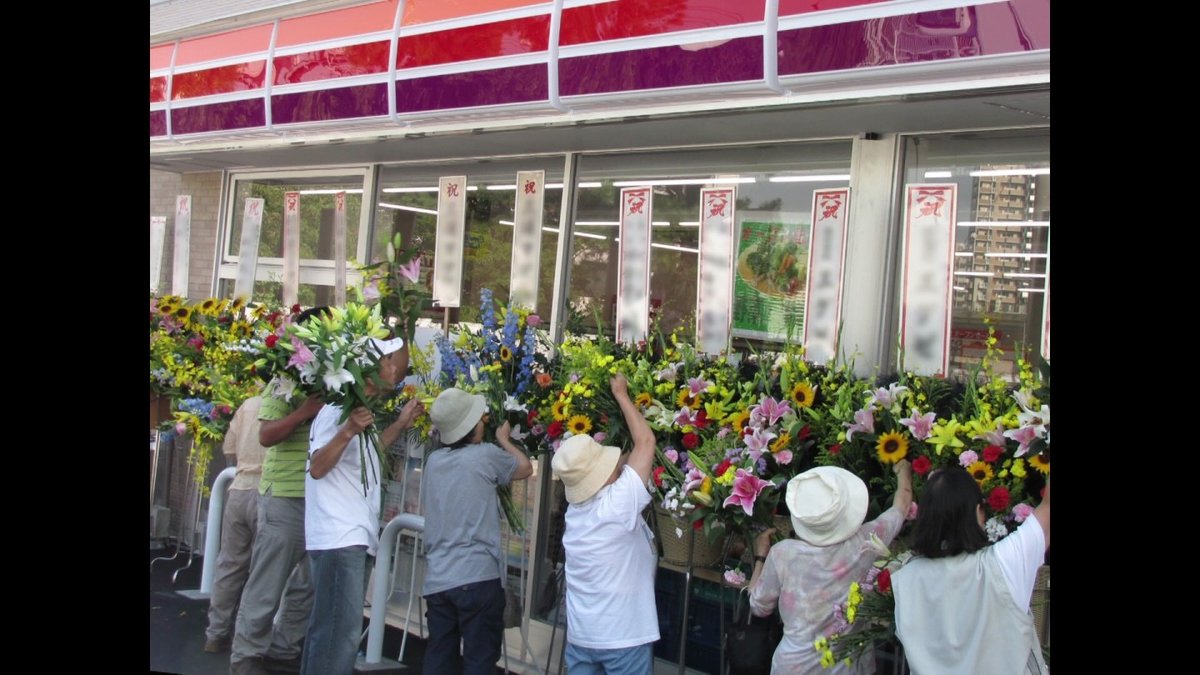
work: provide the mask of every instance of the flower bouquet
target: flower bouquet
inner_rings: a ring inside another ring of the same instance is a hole
[[[891,641],[895,638],[894,627],[895,600],[891,585],[891,575],[902,567],[912,555],[908,550],[894,555],[878,537],[872,535],[871,547],[881,556],[863,579],[850,584],[846,601],[834,606],[834,625],[830,634],[814,641],[814,649],[821,653],[821,666],[828,668],[841,661],[848,663],[860,658],[877,644]]]
[[[421,313],[430,303],[431,295],[421,281],[421,252],[418,246],[403,247],[403,236],[398,231],[387,245],[386,260],[361,267],[363,274],[363,285],[355,289],[360,302],[368,306],[378,303],[385,321],[397,324],[396,333],[405,340],[405,344],[412,344],[416,323]]]

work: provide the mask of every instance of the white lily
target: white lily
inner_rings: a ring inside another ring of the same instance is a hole
[[[290,401],[296,390],[297,386],[296,382],[290,378],[281,376],[275,379],[274,390],[274,395],[283,397],[285,400]]]
[[[326,389],[332,391],[336,391],[341,389],[342,384],[351,383],[355,381],[353,376],[349,371],[344,368],[338,368],[330,361],[325,361],[325,367],[326,371],[322,378]]]
[[[527,413],[528,409],[527,406],[519,402],[512,394],[508,394],[505,399],[503,406],[505,411],[523,412]]]
[[[881,557],[887,557],[891,555],[890,550],[875,533],[871,532],[868,542],[864,542],[864,549],[868,549],[873,551]]]
[[[511,429],[510,433],[510,437],[514,440],[519,441],[523,441],[529,435],[528,432],[522,432],[520,424]]]

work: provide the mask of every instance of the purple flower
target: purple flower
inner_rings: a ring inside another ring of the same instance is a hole
[[[420,266],[420,260],[419,256],[415,256],[409,263],[398,267],[398,273],[404,278],[411,283],[415,283],[419,280]]]
[[[687,406],[684,406],[677,414],[674,420],[679,427],[690,426],[694,426],[696,423],[696,417]]]
[[[537,328],[542,322],[541,317],[535,314],[530,314],[526,319],[527,325]]]
[[[757,411],[760,416],[767,421],[768,425],[775,425],[782,416],[791,412],[790,406],[785,400],[777,401],[771,397],[765,397],[760,404],[753,409],[752,413]]]
[[[958,458],[961,465],[966,468],[973,464],[979,460],[978,455],[975,451],[967,450],[961,453],[960,453]]]
[[[679,459],[679,453],[673,448],[669,447],[663,452],[666,458],[673,463],[677,463]]]
[[[693,396],[697,395],[703,392],[710,386],[712,386],[713,383],[707,381],[702,378],[689,378],[688,381],[689,393]]]
[[[381,296],[381,292],[376,282],[372,281],[364,285],[362,289],[362,294],[365,302],[369,303],[379,300]]]
[[[936,420],[936,412],[930,412],[923,415],[919,415],[918,410],[913,408],[911,417],[899,420],[899,423],[909,428],[914,438],[918,440],[926,440],[931,434],[932,426]]]
[[[599,443],[603,442],[607,438],[607,434],[602,431],[593,434],[593,440]]]
[[[1028,504],[1024,503],[1019,503],[1013,507],[1012,512],[1014,518],[1017,523],[1023,523],[1034,512],[1034,508]]]
[[[773,486],[770,481],[763,480],[740,468],[737,470],[732,493],[723,503],[723,507],[734,505],[741,506],[747,516],[752,516],[754,505],[758,495],[764,488]]]
[[[301,367],[308,364],[314,360],[314,355],[301,341],[292,336],[292,344],[295,349],[295,353],[291,357],[288,362],[288,367]]]
[[[865,408],[855,412],[854,417],[855,421],[853,424],[847,423],[842,424],[848,428],[846,437],[847,441],[851,441],[852,437],[855,432],[874,433],[873,423],[874,424],[872,412],[870,408]]]
[[[770,441],[777,437],[774,432],[756,429],[750,434],[746,435],[743,439],[745,445],[756,458],[761,455],[763,451],[767,450],[769,445]]]
[[[1003,447],[1006,443],[1004,433],[1003,421],[997,421],[995,429],[992,431],[983,433],[973,438],[983,439],[990,445],[994,445]]]
[[[737,569],[729,569],[724,572],[724,578],[727,583],[733,586],[741,586],[746,583],[747,579],[744,573]]]

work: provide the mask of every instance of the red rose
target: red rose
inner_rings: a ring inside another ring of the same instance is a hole
[[[926,475],[932,468],[932,462],[925,456],[921,456],[912,461],[912,467],[913,471],[922,476]]]
[[[798,440],[802,441],[806,439],[810,436],[811,430],[809,425],[805,425],[800,431],[798,435]]]
[[[836,455],[840,453],[843,444],[838,443],[833,445],[829,450],[829,454]]]
[[[731,465],[731,461],[729,459],[725,459],[716,469],[714,472],[714,477],[720,477],[728,470]]]
[[[291,310],[290,310],[292,314],[299,314],[301,311],[301,307],[299,304],[296,304],[292,305]]]
[[[538,416],[538,411],[535,409],[529,412],[527,418],[527,425],[531,427],[535,424]]]
[[[663,482],[661,478],[662,473],[665,471],[665,467],[659,466],[654,469],[653,473],[653,477],[655,485],[659,487],[663,487]]]
[[[689,432],[683,435],[682,439],[682,443],[687,449],[691,450],[697,447],[700,443],[700,439],[697,434]]]
[[[1004,450],[1000,446],[990,445],[983,449],[983,460],[990,463],[997,461],[1002,455]]]
[[[275,347],[278,341],[278,336],[274,334],[271,334],[266,337],[265,342],[267,348],[271,348]]]
[[[705,410],[701,410],[696,416],[694,420],[696,427],[702,429],[706,427],[708,423],[707,415]]]
[[[1010,496],[1008,489],[1004,487],[996,487],[988,494],[988,504],[993,510],[999,512],[1003,511],[1009,506]]]
[[[887,568],[883,568],[880,572],[876,579],[875,584],[879,592],[884,593],[890,592],[891,588],[890,576],[890,572]]]
[[[553,439],[557,438],[563,434],[564,429],[564,425],[561,420],[557,420],[550,425],[546,431],[548,438]]]

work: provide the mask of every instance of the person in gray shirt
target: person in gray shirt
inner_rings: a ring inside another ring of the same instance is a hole
[[[426,460],[421,498],[425,524],[423,544],[427,562],[422,594],[427,604],[427,623],[430,635],[424,658],[423,672],[427,675],[474,674],[494,675],[501,652],[503,631],[505,559],[500,544],[500,516],[496,487],[529,477],[534,470],[529,459],[510,439],[510,426],[507,422],[496,430],[497,445],[483,442],[488,407],[484,397],[453,388],[443,391],[431,406],[430,418],[443,446],[430,454]]]

